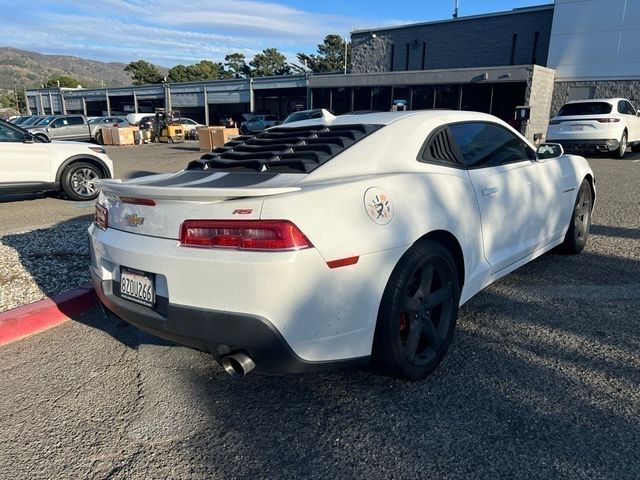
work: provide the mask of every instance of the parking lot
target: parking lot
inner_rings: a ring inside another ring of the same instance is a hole
[[[413,383],[377,376],[366,370],[350,370],[304,375],[270,375],[257,369],[241,381],[233,381],[205,354],[158,340],[97,309],[55,328],[0,349],[0,469],[9,478],[465,478],[586,478],[637,479],[640,474],[640,177],[640,154],[628,154],[624,160],[590,159],[597,178],[598,198],[587,249],[579,256],[544,255],[475,296],[461,309],[455,338],[441,366],[426,381]],[[10,273],[0,276],[0,311],[67,290],[88,281],[88,255],[85,232],[94,211],[90,203],[78,204],[47,195],[0,197],[0,270]],[[109,149],[119,177],[176,170],[199,156],[196,144],[152,145]]]

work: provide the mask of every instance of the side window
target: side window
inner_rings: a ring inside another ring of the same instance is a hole
[[[524,141],[502,126],[495,124],[480,122],[449,124],[449,129],[461,152],[465,165],[469,168],[491,167],[511,163],[535,159],[535,153]]]
[[[80,125],[84,124],[84,121],[82,117],[67,117],[68,122],[67,123],[67,124],[72,126],[75,125]]]
[[[622,114],[627,114],[625,102],[621,100],[621,101],[618,102],[618,104],[617,108],[619,113]]]
[[[626,101],[625,102],[626,106],[627,114],[636,116],[636,111],[630,102]]]
[[[22,132],[13,129],[3,124],[0,124],[0,142],[20,142],[24,141],[24,135]]]

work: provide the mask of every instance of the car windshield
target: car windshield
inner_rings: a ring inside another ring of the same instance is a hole
[[[37,126],[44,125],[42,126],[49,125],[56,117],[54,116],[48,116],[41,119],[41,120],[35,123],[35,125],[39,125]]]
[[[21,124],[21,126],[27,126],[34,125],[44,117],[38,116],[33,116]]]
[[[304,120],[308,119],[323,118],[323,109],[316,109],[314,110],[307,110],[303,111],[295,112],[291,114],[285,119],[283,123],[287,123],[291,122]]]
[[[612,113],[612,105],[604,102],[585,102],[583,103],[578,103],[566,104],[562,107],[557,116],[566,116],[589,115],[599,115]]]

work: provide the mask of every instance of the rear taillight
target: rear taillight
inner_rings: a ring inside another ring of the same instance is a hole
[[[104,207],[98,203],[96,203],[95,208],[94,221],[97,226],[103,230],[108,230],[108,210]]]
[[[156,204],[154,200],[150,199],[130,197],[123,197],[119,197],[119,198],[122,203],[137,205],[151,206],[155,206]]]
[[[620,122],[620,119],[618,118],[601,118],[596,120],[599,122],[602,123],[615,123]]]
[[[244,221],[226,220],[185,220],[181,226],[180,239],[181,245],[194,247],[215,248],[231,248],[243,250],[296,250],[313,247],[311,243],[301,231],[290,221],[282,220],[248,220]]]

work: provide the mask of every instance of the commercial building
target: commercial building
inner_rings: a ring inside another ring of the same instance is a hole
[[[182,115],[215,125],[221,116],[252,112],[272,113],[282,118],[291,111],[306,108],[328,107],[336,114],[358,111],[389,110],[398,106],[410,109],[447,108],[483,111],[513,123],[516,106],[530,106],[530,120],[518,126],[531,140],[544,135],[549,118],[563,102],[572,99],[623,96],[640,105],[640,0],[557,0],[551,4],[483,15],[352,32],[352,71],[348,74],[310,75],[228,80],[104,89],[66,90],[33,90],[27,92],[28,105],[34,113],[71,112],[92,115],[152,111],[157,107],[181,110]]]

